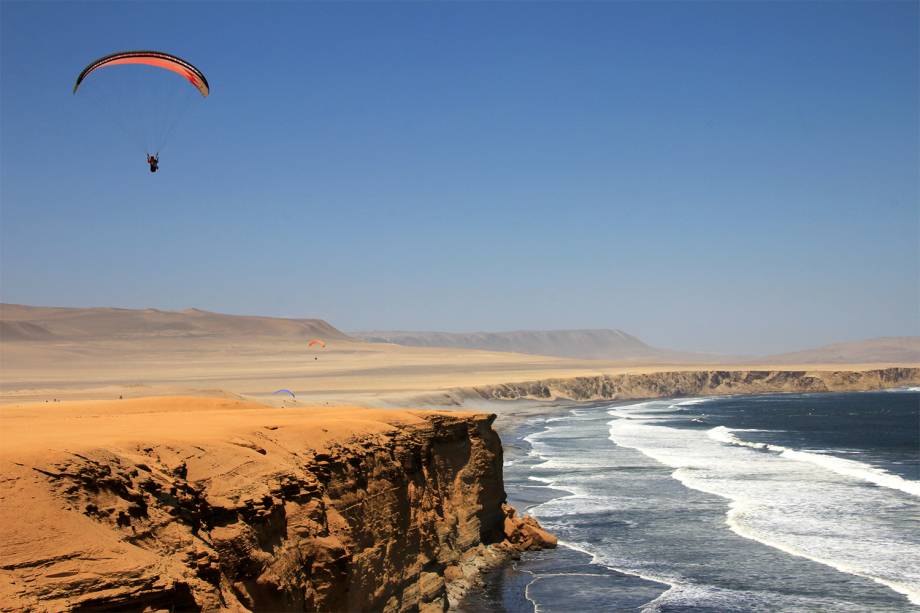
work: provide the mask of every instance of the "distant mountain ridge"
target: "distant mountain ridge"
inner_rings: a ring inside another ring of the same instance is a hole
[[[430,347],[448,347],[585,359],[624,360],[640,360],[657,362],[698,361],[713,358],[706,355],[660,349],[648,345],[636,337],[617,329],[585,329],[575,330],[523,331],[461,333],[390,331],[352,332],[352,337],[371,342],[383,342],[409,346]]]
[[[636,337],[617,329],[564,330],[462,333],[390,331],[352,332],[352,337],[371,342],[385,342],[410,346],[465,348],[573,358],[633,361],[647,363],[676,363],[692,364],[715,363],[810,364],[829,363],[892,363],[911,364],[920,363],[920,337],[887,337],[838,343],[805,350],[765,356],[734,356],[676,351],[651,347]]]
[[[147,309],[39,307],[2,303],[0,307],[0,341],[35,341],[60,339],[141,337],[274,336],[291,338],[310,337],[344,340],[349,336],[321,319],[295,319],[223,314],[194,309],[171,311]]]
[[[320,338],[328,340],[358,340],[418,347],[441,347],[517,353],[580,359],[591,359],[649,364],[713,364],[717,363],[806,364],[865,363],[920,364],[920,336],[888,337],[837,343],[810,349],[766,356],[749,356],[743,357],[675,351],[650,346],[638,338],[618,329],[598,329],[459,333],[437,332],[389,331],[357,332],[349,335],[321,319],[303,319],[221,314],[192,308],[181,311],[149,309],[43,307],[0,303],[0,342],[15,342],[118,338],[166,338],[243,337]]]
[[[865,340],[835,343],[811,349],[772,355],[762,361],[769,363],[920,363],[920,336],[904,336],[902,337],[883,337]]]

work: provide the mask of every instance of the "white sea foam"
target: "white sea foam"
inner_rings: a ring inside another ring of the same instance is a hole
[[[903,478],[899,476],[886,471],[858,461],[807,451],[801,451],[787,448],[783,446],[749,442],[736,437],[733,433],[746,431],[739,429],[730,429],[723,426],[719,426],[707,431],[708,436],[714,440],[727,444],[771,451],[779,453],[784,457],[813,464],[841,475],[872,483],[879,486],[897,490],[920,498],[920,482]]]
[[[673,407],[678,405],[670,405],[663,406],[660,401],[648,401],[632,405],[627,405],[611,408],[608,412],[609,415],[623,419],[632,420],[673,419]]]
[[[616,419],[610,422],[610,439],[619,446],[635,448],[651,458],[675,469],[672,476],[688,487],[730,500],[726,523],[735,533],[797,556],[804,557],[851,574],[868,578],[908,597],[913,604],[920,604],[920,540],[907,526],[911,512],[916,513],[917,503],[903,494],[916,495],[916,484],[862,463],[826,455],[743,441],[727,428],[718,427],[707,431],[663,427],[657,419]],[[632,409],[618,409],[613,415],[649,413],[650,407],[634,405]],[[866,480],[882,488],[866,488]]]
[[[693,398],[680,401],[676,403],[676,406],[681,407],[686,406],[690,406],[704,403],[713,399],[709,397],[701,397],[699,398]]]
[[[541,613],[543,610],[538,600],[532,597],[531,592],[531,588],[541,580],[552,578],[565,577],[603,577],[604,575],[600,573],[535,573],[528,571],[534,578],[525,586],[524,593],[525,598],[532,604],[535,613]],[[561,541],[558,542],[559,546],[569,548],[594,557],[591,553],[572,544]],[[669,585],[667,583],[660,580],[631,573],[625,573],[616,569],[610,569],[625,574],[632,574],[646,580]],[[592,561],[592,564],[600,564]],[[649,609],[643,609],[644,611]]]
[[[527,479],[541,484],[533,487],[543,487],[568,492],[568,495],[561,496],[529,508],[528,512],[541,521],[554,510],[561,516],[575,516],[595,512],[605,512],[612,508],[623,510],[631,506],[621,498],[590,496],[577,486],[567,481],[561,484],[558,479],[528,474]],[[538,469],[562,468],[567,470],[580,467],[600,467],[601,463],[590,464],[584,461],[585,454],[576,454],[583,459],[581,463],[561,459],[555,454],[550,454],[540,439],[558,432],[558,427],[546,426],[543,430],[525,437],[532,447],[530,454],[544,461],[531,468]],[[678,585],[675,579],[652,575],[635,569],[616,566],[604,561],[595,550],[586,544],[566,541],[560,539],[558,545],[586,554],[591,557],[591,564],[595,564],[620,573],[631,575],[667,586],[666,594]],[[525,588],[525,597],[533,606],[536,613],[540,613],[541,608],[538,602],[530,596],[530,587],[544,575],[534,574],[534,579]],[[636,508],[643,509],[647,507],[647,500],[643,499],[634,501]],[[579,414],[573,411],[572,415],[578,418]]]
[[[682,609],[703,608],[709,610],[737,610],[741,609],[756,610],[765,610],[764,603],[771,602],[773,594],[751,590],[732,590],[705,584],[684,583],[674,585],[654,600],[646,604],[642,609],[642,613],[654,613],[660,611],[664,606],[666,610],[677,604]]]
[[[833,561],[812,557],[793,546],[789,545],[780,539],[772,538],[770,534],[754,530],[745,524],[745,503],[732,502],[728,513],[726,522],[733,531],[743,537],[758,541],[789,554],[807,558],[830,566],[840,571],[868,578],[905,596],[915,605],[920,605],[920,591],[916,584],[912,585],[899,581],[874,576],[865,572],[857,565],[852,565],[845,562]]]

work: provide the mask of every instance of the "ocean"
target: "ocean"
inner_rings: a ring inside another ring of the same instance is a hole
[[[561,539],[558,550],[525,553],[517,563],[489,574],[485,587],[470,596],[463,609],[517,612],[640,611],[920,611],[920,389],[879,392],[743,396],[585,405],[551,417],[534,418],[505,435],[505,483],[511,504],[532,515]]]

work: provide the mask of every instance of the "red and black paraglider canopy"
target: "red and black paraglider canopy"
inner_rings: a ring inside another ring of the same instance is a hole
[[[79,75],[73,89],[75,94],[82,82],[89,74],[98,69],[106,66],[130,64],[139,64],[159,67],[176,73],[188,80],[191,84],[195,86],[204,97],[209,96],[209,85],[203,73],[190,63],[174,55],[157,51],[123,51],[105,56],[89,64]]]

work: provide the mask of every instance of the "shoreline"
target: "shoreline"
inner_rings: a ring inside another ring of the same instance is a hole
[[[920,386],[920,366],[889,366],[891,367],[838,370],[666,370],[644,373],[532,380],[494,385],[453,388],[440,392],[402,396],[398,405],[388,400],[378,405],[384,407],[413,407],[446,410],[490,412],[497,416],[493,426],[500,434],[527,419],[598,402],[620,403],[672,398],[724,397],[766,394],[817,394],[841,392],[866,392],[907,388]]]
[[[474,584],[456,606],[452,605],[450,610],[468,613],[484,610],[494,610],[520,612],[534,612],[537,606],[529,596],[530,586],[541,578],[526,568],[528,564],[558,556],[565,550],[590,557],[589,564],[601,568],[606,572],[624,577],[627,587],[630,579],[637,583],[658,586],[660,598],[675,586],[662,580],[625,571],[599,563],[596,555],[560,540],[557,550],[529,552],[500,561],[497,566],[482,568],[480,581]],[[527,455],[531,447],[527,437],[547,427],[542,423],[533,423],[536,419],[558,417],[562,411],[585,407],[611,406],[627,406],[652,400],[742,397],[767,395],[822,395],[832,393],[868,393],[880,391],[876,388],[838,392],[768,392],[728,394],[713,396],[688,396],[661,398],[637,398],[603,401],[553,401],[491,400],[493,410],[504,417],[501,429],[497,427],[506,453],[506,466],[509,460],[506,452],[513,449],[513,456]],[[560,493],[548,500],[553,500],[575,494],[571,490],[546,482],[545,488]],[[509,503],[514,504],[522,513],[529,513],[531,508],[546,501],[528,505],[509,496]],[[504,401],[522,403],[519,408],[500,413]],[[880,390],[883,391],[918,391],[914,384]]]
[[[621,584],[624,590],[658,590],[661,595],[672,587],[666,583],[598,563],[595,555],[560,540],[556,549],[521,553],[498,560],[496,565],[483,568],[478,582],[474,583],[458,603],[449,610],[465,613],[474,613],[485,610],[497,610],[515,613],[531,613],[536,610],[536,603],[530,598],[529,589],[542,578],[526,567],[531,566],[566,563],[576,567],[594,567],[597,571],[589,574],[609,577]],[[540,418],[558,418],[561,413],[580,408],[632,404],[634,400],[608,401],[543,401],[523,400],[501,401],[487,401],[499,416],[494,423],[505,452],[505,465],[527,456],[532,448],[528,437],[546,427],[545,423],[533,423]],[[546,501],[574,494],[570,490],[551,484],[539,485],[542,491],[559,493],[544,500],[528,503],[509,495],[507,501],[523,514],[529,513],[530,508]],[[503,402],[518,403],[509,411],[501,411]],[[485,408],[480,402],[476,407]]]

